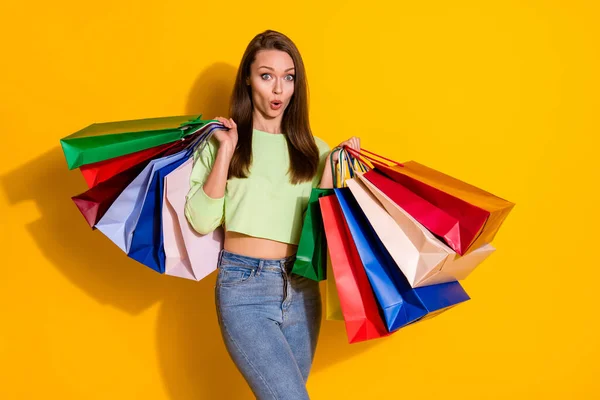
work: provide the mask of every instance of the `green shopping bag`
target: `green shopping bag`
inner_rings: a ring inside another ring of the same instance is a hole
[[[213,120],[201,120],[202,115],[195,115],[175,116],[101,123],[95,123],[83,129],[64,138],[60,141],[69,169],[73,169],[84,165],[106,160],[176,141],[192,133]]]
[[[313,188],[310,195],[306,211],[295,261],[292,269],[292,273],[317,281],[326,280],[327,246],[322,217],[319,202],[319,198],[324,196],[333,195],[334,193],[333,189],[327,189]]]

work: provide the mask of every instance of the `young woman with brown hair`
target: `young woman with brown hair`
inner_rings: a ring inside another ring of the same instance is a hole
[[[316,348],[321,322],[321,298],[318,282],[291,273],[310,192],[314,187],[329,188],[333,187],[328,145],[311,132],[308,111],[308,90],[305,69],[299,51],[291,40],[279,32],[268,30],[252,38],[243,56],[237,74],[230,102],[230,118],[216,117],[227,129],[217,130],[202,151],[195,153],[190,189],[186,202],[186,216],[193,228],[204,235],[222,225],[225,230],[224,249],[220,253],[215,291],[215,301],[220,329],[228,352],[258,399],[308,399],[306,384]],[[359,138],[353,137],[340,144],[359,150]],[[331,158],[337,163],[337,151]]]

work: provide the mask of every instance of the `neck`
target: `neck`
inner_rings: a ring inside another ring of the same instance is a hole
[[[272,118],[266,116],[261,113],[255,108],[253,114],[253,128],[261,131],[276,134],[281,134],[281,127],[282,115]]]

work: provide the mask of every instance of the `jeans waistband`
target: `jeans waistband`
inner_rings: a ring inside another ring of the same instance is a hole
[[[246,266],[257,268],[270,267],[275,267],[284,268],[287,272],[292,268],[296,258],[295,254],[287,257],[276,259],[257,258],[238,254],[222,249],[219,256],[219,260],[231,263],[242,264]]]

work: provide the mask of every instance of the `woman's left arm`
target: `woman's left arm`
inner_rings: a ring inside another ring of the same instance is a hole
[[[324,189],[329,189],[333,188],[333,181],[331,163],[331,159],[328,154],[326,158],[325,164],[322,176],[320,183],[319,188]]]

